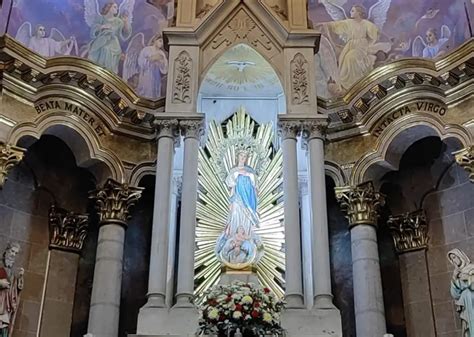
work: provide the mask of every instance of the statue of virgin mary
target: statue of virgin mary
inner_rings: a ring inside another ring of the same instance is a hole
[[[225,180],[226,185],[230,188],[230,197],[229,214],[225,228],[217,240],[216,247],[216,255],[221,262],[233,269],[242,269],[257,263],[263,254],[263,245],[259,236],[255,233],[254,228],[259,228],[259,219],[257,211],[257,176],[255,170],[246,164],[250,154],[244,150],[240,150],[237,154],[237,165],[230,170]]]

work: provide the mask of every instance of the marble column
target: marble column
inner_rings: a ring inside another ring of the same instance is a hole
[[[382,286],[376,230],[379,206],[384,202],[383,196],[376,191],[371,181],[356,186],[336,188],[336,197],[347,214],[350,226],[352,259],[356,333],[357,337],[380,337],[386,333],[386,327]]]
[[[178,265],[177,289],[176,300],[176,307],[194,307],[193,301],[194,283],[194,261],[195,239],[196,211],[198,180],[198,166],[199,140],[203,132],[203,121],[201,120],[186,120],[180,121],[180,125],[184,139],[184,162],[182,182],[182,189],[180,225],[180,231]]]
[[[408,337],[416,337],[435,336],[434,312],[431,297],[431,293],[426,251],[428,247],[428,225],[424,210],[421,209],[416,211],[395,216],[390,216],[387,222],[388,227],[391,233],[396,251],[399,255],[400,271],[405,317]],[[424,324],[419,324],[421,320]]]
[[[468,172],[470,181],[472,183],[474,183],[474,145],[469,147],[468,147],[461,150],[453,153],[455,157],[456,162],[464,169]]]
[[[91,192],[91,198],[95,199],[99,217],[99,231],[91,300],[88,327],[88,332],[95,337],[118,337],[121,288],[123,264],[123,256],[125,232],[130,209],[141,196],[141,188],[133,187],[108,179],[102,188]]]
[[[312,265],[312,239],[311,235],[302,235],[301,238],[303,267],[302,265],[303,275],[303,289],[305,306],[307,309],[311,309],[313,305],[313,288]],[[299,179],[300,200],[301,220],[301,229],[302,233],[312,233],[311,224],[311,202],[309,192],[309,186],[308,176],[300,174]]]
[[[0,189],[2,189],[4,185],[8,175],[12,168],[16,165],[23,159],[26,149],[11,145],[7,144],[0,144]]]
[[[300,131],[300,123],[296,121],[279,121],[279,133],[282,139],[283,171],[284,208],[285,238],[285,263],[286,269],[285,273],[286,279],[286,287],[285,298],[288,309],[304,307],[302,284],[301,236],[298,197],[297,145],[297,136]]]
[[[314,297],[313,304],[313,309],[332,309],[334,308],[331,284],[328,225],[326,195],[325,171],[324,162],[324,140],[327,124],[326,120],[321,119],[304,121],[303,130],[304,137],[307,143],[309,180],[311,200],[312,238],[312,264]]]
[[[167,308],[166,297],[169,240],[171,191],[171,183],[173,172],[174,145],[177,134],[178,120],[155,120],[154,124],[157,129],[158,148],[157,153],[157,161],[155,183],[155,194],[153,218],[151,248],[147,300],[144,308]]]

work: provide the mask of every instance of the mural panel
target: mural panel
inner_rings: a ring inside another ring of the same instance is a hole
[[[407,57],[420,57],[434,59],[440,57],[458,46],[471,36],[468,20],[473,4],[460,0],[444,1],[414,0],[309,0],[309,16],[314,28],[322,33],[320,51],[316,57],[316,75],[318,96],[325,98],[341,96],[360,79],[376,67]]]
[[[51,57],[68,55],[86,58],[119,75],[140,95],[154,100],[165,95],[166,77],[168,70],[168,56],[163,47],[162,30],[172,24],[176,3],[172,0],[124,0],[115,2],[108,0],[14,0],[8,32],[12,36],[31,49],[45,57]]]

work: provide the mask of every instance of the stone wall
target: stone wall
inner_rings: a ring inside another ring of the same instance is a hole
[[[426,211],[430,240],[426,254],[422,251],[401,255],[399,260],[402,267],[402,277],[405,281],[403,289],[404,302],[409,337],[435,335],[439,337],[460,336],[460,323],[449,291],[451,274],[453,269],[445,256],[450,249],[459,248],[465,251],[470,257],[474,259],[474,224],[472,220],[474,213],[474,185],[470,183],[466,172],[456,164],[451,154],[456,148],[456,144],[449,142],[444,143],[435,137],[428,137],[417,142],[408,149],[401,160],[399,171],[390,173],[385,176],[382,191],[387,194],[387,203],[393,215],[422,208]]]
[[[78,256],[60,257],[55,252],[51,252],[48,277],[49,287],[45,286],[49,242],[48,215],[49,207],[53,201],[57,201],[60,206],[77,212],[85,212],[88,204],[87,191],[94,185],[91,175],[86,171],[76,167],[74,158],[68,148],[55,137],[45,137],[30,146],[23,161],[12,170],[4,187],[0,192],[0,250],[3,251],[8,241],[12,240],[20,242],[22,250],[17,259],[17,267],[25,267],[25,287],[21,294],[21,302],[16,319],[14,337],[36,337],[38,329],[46,329],[42,335],[50,337],[63,337],[69,334],[74,297],[75,279]],[[43,307],[43,315],[39,316]]]

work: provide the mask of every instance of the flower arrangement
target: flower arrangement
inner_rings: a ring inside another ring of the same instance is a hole
[[[199,334],[230,335],[233,331],[236,337],[241,332],[245,335],[263,335],[268,334],[277,335],[281,335],[283,331],[280,324],[280,313],[284,306],[284,302],[280,300],[267,288],[262,288],[250,283],[246,283],[239,281],[235,281],[229,285],[217,285],[205,292],[202,304],[200,306]]]

